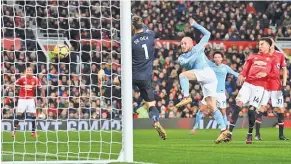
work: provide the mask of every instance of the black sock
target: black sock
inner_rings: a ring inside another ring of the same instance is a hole
[[[35,133],[35,129],[36,121],[36,116],[32,116],[32,133]]]
[[[253,109],[252,111],[249,107],[248,113],[249,121],[249,128],[248,133],[251,134],[252,134],[254,125],[255,124],[256,116],[256,111]]]
[[[159,122],[159,112],[155,106],[151,106],[150,108],[149,106],[149,113],[150,113],[152,118],[154,121],[155,122]]]
[[[260,112],[256,114],[256,123],[255,121],[256,129],[256,136],[259,135],[260,135],[260,130],[262,118],[263,113],[261,112]]]
[[[241,112],[241,107],[240,107],[236,105],[234,110],[233,111],[233,112],[230,119],[229,131],[232,132],[234,128],[238,118],[239,114],[240,110]]]
[[[260,135],[260,131],[261,123],[260,123],[256,121],[255,126],[256,124],[256,136]]]
[[[283,135],[284,127],[284,114],[282,113],[278,113],[277,115],[278,119],[279,131],[279,136],[283,136],[284,134]]]
[[[18,125],[19,125],[19,120],[23,118],[22,117],[21,115],[17,115],[16,118],[15,120],[14,118],[14,130],[16,130]]]

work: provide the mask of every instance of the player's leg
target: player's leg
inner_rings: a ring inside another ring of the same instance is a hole
[[[190,130],[190,134],[195,134],[198,128],[199,128],[200,120],[202,119],[203,115],[203,113],[207,111],[208,109],[208,108],[204,99],[203,99],[200,104],[199,106],[199,110],[197,111],[194,125],[191,131]]]
[[[260,106],[258,111],[256,111],[256,119],[255,124],[256,132],[255,139],[258,140],[262,140],[261,134],[260,132],[262,120],[263,114],[265,112],[266,108],[266,106],[262,105]]]
[[[12,137],[16,136],[16,131],[19,126],[19,120],[23,119],[22,117],[27,107],[26,99],[20,99],[19,98],[17,107],[16,112],[16,114],[14,120],[14,124],[13,124],[14,126],[12,134]]]
[[[216,98],[216,102],[217,106],[220,110],[223,116],[223,119],[226,126],[228,127],[228,122],[226,112],[226,97],[225,93],[217,93]]]
[[[267,105],[269,100],[271,97],[271,92],[266,90],[265,89],[263,96],[259,109],[256,113],[256,120],[255,124],[256,130],[256,135],[255,139],[258,140],[262,140],[260,132],[260,130],[262,119],[263,113],[264,113],[266,109],[266,105]]]
[[[259,86],[256,86],[252,85],[251,88],[251,95],[249,100],[249,104],[250,106],[248,111],[249,125],[248,133],[246,139],[246,144],[251,144],[252,142],[252,134],[256,119],[256,109],[259,107],[263,97],[264,92],[264,88]]]
[[[148,106],[149,108],[149,113],[152,118],[154,122],[154,126],[155,128],[158,132],[161,139],[165,140],[167,136],[165,129],[162,127],[159,121],[159,112],[156,107],[155,105],[156,105],[154,98],[154,91],[150,81],[134,80],[133,83],[135,85],[139,88],[141,97],[142,97]]]
[[[229,130],[229,135],[228,133],[225,142],[228,142],[232,140],[232,133],[235,127],[235,125],[237,121],[239,116],[239,112],[240,112],[244,104],[248,103],[251,91],[250,84],[246,82],[242,85],[242,86],[236,98],[236,104],[233,111],[230,119]]]
[[[208,107],[208,108],[213,115],[215,120],[218,124],[221,130],[221,132],[217,139],[214,141],[217,143],[219,143],[224,140],[228,132],[227,129],[226,125],[223,119],[222,113],[220,111],[217,107],[216,102],[217,104],[216,98],[215,98],[217,94],[216,92],[217,84],[217,80],[215,76],[214,77],[214,78],[208,82],[202,85],[202,91],[205,98],[206,103]]]
[[[27,110],[27,119],[31,121],[32,121],[32,127],[31,136],[34,137],[38,137],[38,136],[35,131],[36,131],[36,110],[35,103],[34,99],[29,99],[28,102],[29,104]]]
[[[227,133],[228,133],[226,125],[224,122],[222,114],[218,108],[217,108],[216,104],[216,100],[214,96],[209,96],[205,98],[207,105],[211,113],[212,111],[213,115],[213,116],[215,120],[218,124],[220,128],[221,132],[217,139],[216,138],[215,143],[221,143],[221,141],[223,141],[226,137]]]
[[[189,93],[189,80],[195,80],[197,79],[194,70],[191,70],[183,72],[179,75],[180,85],[182,89],[182,91],[183,97],[184,97],[182,101],[176,105],[176,107],[180,107],[192,102],[192,99]]]
[[[278,122],[279,128],[279,140],[290,140],[284,136],[284,107],[283,103],[284,105],[284,100],[283,96],[282,91],[272,91],[271,96],[272,106],[276,109],[274,109],[277,113]]]

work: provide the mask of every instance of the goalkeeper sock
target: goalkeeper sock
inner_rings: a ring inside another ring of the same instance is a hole
[[[32,133],[35,133],[36,126],[35,128],[36,122],[36,116],[32,116]]]
[[[196,129],[199,127],[200,121],[201,120],[203,116],[203,112],[202,112],[199,110],[196,114],[195,123],[193,128],[197,128]]]
[[[234,128],[238,118],[239,114],[240,110],[241,112],[241,107],[236,105],[235,109],[234,109],[230,120],[229,131],[232,132]]]
[[[279,131],[279,136],[283,136],[284,134],[283,135],[284,127],[284,114],[282,113],[278,113],[277,115],[278,119]]]
[[[248,111],[249,123],[249,128],[248,133],[251,134],[252,134],[254,125],[255,123],[256,117],[255,119],[256,115],[256,111],[255,110],[251,110],[250,107]]]
[[[153,118],[154,122],[159,122],[159,112],[155,106],[151,106],[149,109],[149,112],[152,116],[152,120]]]
[[[14,121],[14,130],[16,130],[19,124],[19,120],[22,119],[22,115],[17,115],[15,120]]]
[[[222,132],[223,131],[226,130],[226,125],[225,125],[223,117],[221,112],[219,111],[221,110],[215,109],[213,113],[214,113],[214,118],[220,127]]]
[[[184,97],[188,97],[189,95],[189,82],[188,78],[180,75],[179,77],[182,90],[182,92]]]
[[[256,136],[259,135],[260,135],[260,130],[262,118],[263,113],[261,112],[260,112],[256,114]]]

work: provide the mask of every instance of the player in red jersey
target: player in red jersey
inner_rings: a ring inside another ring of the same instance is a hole
[[[236,106],[232,114],[230,121],[229,132],[226,137],[225,142],[231,141],[232,136],[232,132],[235,126],[239,114],[244,104],[249,106],[248,114],[249,122],[249,128],[248,133],[246,139],[246,144],[252,144],[252,135],[253,127],[255,123],[256,110],[259,106],[264,92],[264,88],[267,82],[269,74],[274,68],[273,60],[270,54],[270,48],[272,44],[271,39],[267,38],[262,38],[259,42],[259,53],[250,55],[246,61],[243,69],[238,78],[238,85],[243,85],[239,92],[236,98]],[[243,83],[244,79],[246,81]]]
[[[287,71],[285,58],[284,54],[278,51],[275,51],[275,43],[273,39],[271,39],[273,43],[271,47],[271,53],[275,61],[274,65],[275,64],[276,68],[270,73],[274,75],[274,78],[269,78],[268,81],[267,86],[266,84],[265,89],[262,101],[261,100],[261,105],[260,110],[257,114],[256,119],[256,135],[255,139],[258,140],[262,140],[260,133],[260,127],[262,119],[263,112],[267,111],[266,110],[266,106],[268,103],[271,98],[271,100],[272,106],[277,113],[279,129],[279,140],[289,140],[289,139],[285,137],[283,132],[284,130],[284,99],[282,89],[283,91],[286,86],[287,78]],[[283,82],[281,85],[280,68],[282,68],[283,78]]]
[[[31,136],[35,137],[39,137],[38,136],[35,132],[35,122],[36,116],[35,99],[34,101],[35,93],[35,87],[39,87],[40,88],[42,87],[37,77],[33,76],[33,69],[30,67],[28,67],[25,72],[25,76],[20,77],[15,83],[16,86],[20,86],[19,97],[17,111],[17,117],[14,121],[14,130],[12,134],[13,137],[17,136],[16,135],[16,130],[19,124],[19,120],[21,120],[22,116],[25,111],[27,112],[27,117],[28,119],[32,119],[32,131]],[[44,90],[42,90],[41,96],[44,97],[45,95]]]

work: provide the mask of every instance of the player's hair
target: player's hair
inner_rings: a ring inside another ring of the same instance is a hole
[[[265,37],[263,38],[262,38],[258,41],[263,41],[267,42],[271,47],[272,45],[272,40],[269,38]]]
[[[220,54],[222,58],[224,58],[224,54],[220,51],[215,51],[213,54],[213,58],[215,54]]]
[[[143,22],[141,17],[139,16],[133,16],[132,19],[132,26],[136,29],[134,30],[139,30],[143,28]]]

